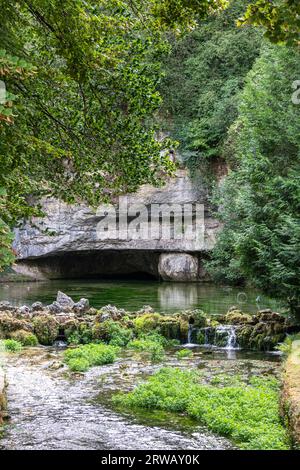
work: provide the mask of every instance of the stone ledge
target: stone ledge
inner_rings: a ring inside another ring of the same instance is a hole
[[[292,346],[292,351],[288,357],[285,366],[283,381],[282,399],[281,402],[283,417],[288,420],[288,425],[294,442],[298,447],[300,444],[300,341],[295,341]]]

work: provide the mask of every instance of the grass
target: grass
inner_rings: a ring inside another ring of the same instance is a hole
[[[287,432],[281,422],[279,411],[279,386],[277,380],[272,377],[252,378],[248,385],[238,381],[236,385],[224,386],[203,385],[199,383],[199,373],[195,371],[184,371],[177,368],[166,367],[150,377],[146,383],[139,384],[132,392],[125,394],[118,394],[113,397],[113,402],[124,407],[162,410],[180,413],[184,413],[205,425],[213,432],[231,438],[241,449],[262,450],[281,450],[290,448]]]
[[[98,366],[102,365],[111,364],[115,361],[117,356],[118,348],[103,343],[97,344],[89,343],[91,344],[83,345],[74,349],[69,349],[65,351],[64,355],[64,359],[67,364],[72,371],[83,372],[94,366]]]

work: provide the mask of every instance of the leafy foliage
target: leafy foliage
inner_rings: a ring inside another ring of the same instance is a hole
[[[299,54],[297,50],[284,47],[266,45],[249,76],[241,100],[239,119],[232,128],[230,137],[235,154],[237,169],[230,174],[221,190],[220,199],[222,206],[220,213],[225,224],[225,228],[219,237],[218,242],[210,268],[213,275],[220,280],[224,274],[227,280],[236,280],[243,275],[270,295],[284,299],[295,309],[299,307],[300,291],[299,277],[300,257],[300,197],[299,186],[300,162],[299,158],[300,152],[299,107],[292,102],[292,84],[296,77],[300,77]]]
[[[173,138],[180,141],[180,152],[189,165],[194,171],[200,167],[202,175],[206,173],[216,158],[222,157],[224,152],[223,148],[228,129],[238,115],[238,96],[244,85],[245,77],[259,53],[261,40],[261,33],[253,27],[240,28],[236,27],[236,20],[245,8],[245,2],[241,0],[234,0],[228,9],[217,15],[212,15],[190,34],[175,43],[171,54],[166,64],[166,77],[162,84],[162,93],[164,97],[163,113],[166,118],[164,125],[169,128],[171,122]]]
[[[203,423],[214,432],[232,438],[242,449],[271,450],[289,449],[289,444],[287,433],[281,422],[279,414],[279,393],[277,380],[271,377],[251,378],[249,386],[240,382],[230,386],[218,387],[199,384],[199,372],[193,371],[186,371],[175,368],[163,368],[148,379],[146,383],[139,384],[131,393],[115,395],[113,399],[115,403],[128,407],[138,407],[150,409],[158,409],[180,413],[184,412]]]
[[[240,24],[248,23],[257,26],[262,26],[266,29],[265,36],[273,42],[284,42],[290,45],[300,45],[300,5],[298,0],[278,0],[275,2],[271,2],[268,0],[256,0],[255,2],[250,4],[243,18],[241,19]]]
[[[167,346],[168,342],[164,337],[154,332],[155,333],[145,334],[141,335],[139,338],[131,340],[126,347],[134,349],[138,351],[144,351],[150,354],[150,359],[151,357],[152,362],[158,362],[162,360],[165,355],[164,351],[164,347]]]

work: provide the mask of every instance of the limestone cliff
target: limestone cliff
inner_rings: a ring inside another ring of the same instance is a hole
[[[141,187],[137,193],[126,196],[126,204],[137,213],[141,204],[148,209],[154,206],[174,204],[192,206],[192,221],[196,216],[196,208],[204,205],[204,217],[205,227],[203,241],[200,246],[192,239],[137,237],[131,236],[125,237],[118,235],[109,226],[105,239],[99,237],[97,230],[103,218],[102,213],[91,208],[84,204],[70,205],[52,198],[44,199],[42,205],[45,218],[34,218],[15,229],[14,249],[17,255],[16,271],[38,279],[48,278],[77,277],[89,275],[144,272],[168,280],[196,280],[202,276],[201,257],[213,247],[219,222],[210,215],[206,201],[206,194],[204,190],[195,186],[185,170],[179,170],[174,178],[170,178],[164,187],[156,188],[149,185]],[[122,213],[122,204],[116,208],[117,217],[128,218],[128,214]],[[161,224],[159,217],[154,223]],[[182,254],[176,259],[175,253]],[[177,273],[172,276],[173,269]]]

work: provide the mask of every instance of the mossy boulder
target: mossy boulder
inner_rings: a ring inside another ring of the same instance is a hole
[[[137,333],[147,333],[156,330],[159,326],[160,321],[162,316],[160,314],[156,313],[146,313],[148,314],[144,314],[137,316],[134,320],[134,327]]]
[[[161,316],[160,321],[159,319],[158,327],[159,333],[163,336],[168,339],[180,339],[181,335],[181,328],[179,319],[169,316]]]
[[[33,328],[30,322],[26,320],[16,318],[12,313],[8,312],[1,312],[0,315],[0,337],[4,338],[8,338],[10,334],[11,333],[18,330],[23,330],[31,332],[33,331]]]
[[[208,316],[203,310],[199,309],[190,309],[192,310],[187,310],[180,312],[180,313],[176,315],[179,316],[183,321],[187,321],[189,323],[187,324],[192,324],[197,328],[201,328],[207,326]]]
[[[93,325],[92,330],[92,336],[93,340],[98,340],[106,342],[108,342],[110,338],[110,320],[106,320],[108,321],[101,322],[97,322]]]
[[[219,321],[222,323],[234,325],[248,324],[252,324],[254,323],[252,315],[245,313],[238,309],[234,309],[232,308],[222,317],[219,318]]]
[[[31,332],[24,330],[18,330],[16,331],[11,333],[9,338],[19,342],[24,346],[37,346],[38,344],[38,340],[35,334]]]
[[[79,327],[79,321],[75,319],[68,319],[63,325],[64,334],[66,338],[67,339],[77,331]]]
[[[55,340],[59,334],[59,322],[55,318],[55,317],[49,314],[45,314],[34,317],[33,322],[34,327],[34,331],[40,343],[44,345],[52,345]]]
[[[240,347],[248,349],[259,350],[263,351],[267,350],[271,350],[275,348],[278,343],[283,341],[286,335],[283,327],[279,328],[277,324],[259,322],[255,325],[244,325],[236,330],[237,341]]]

